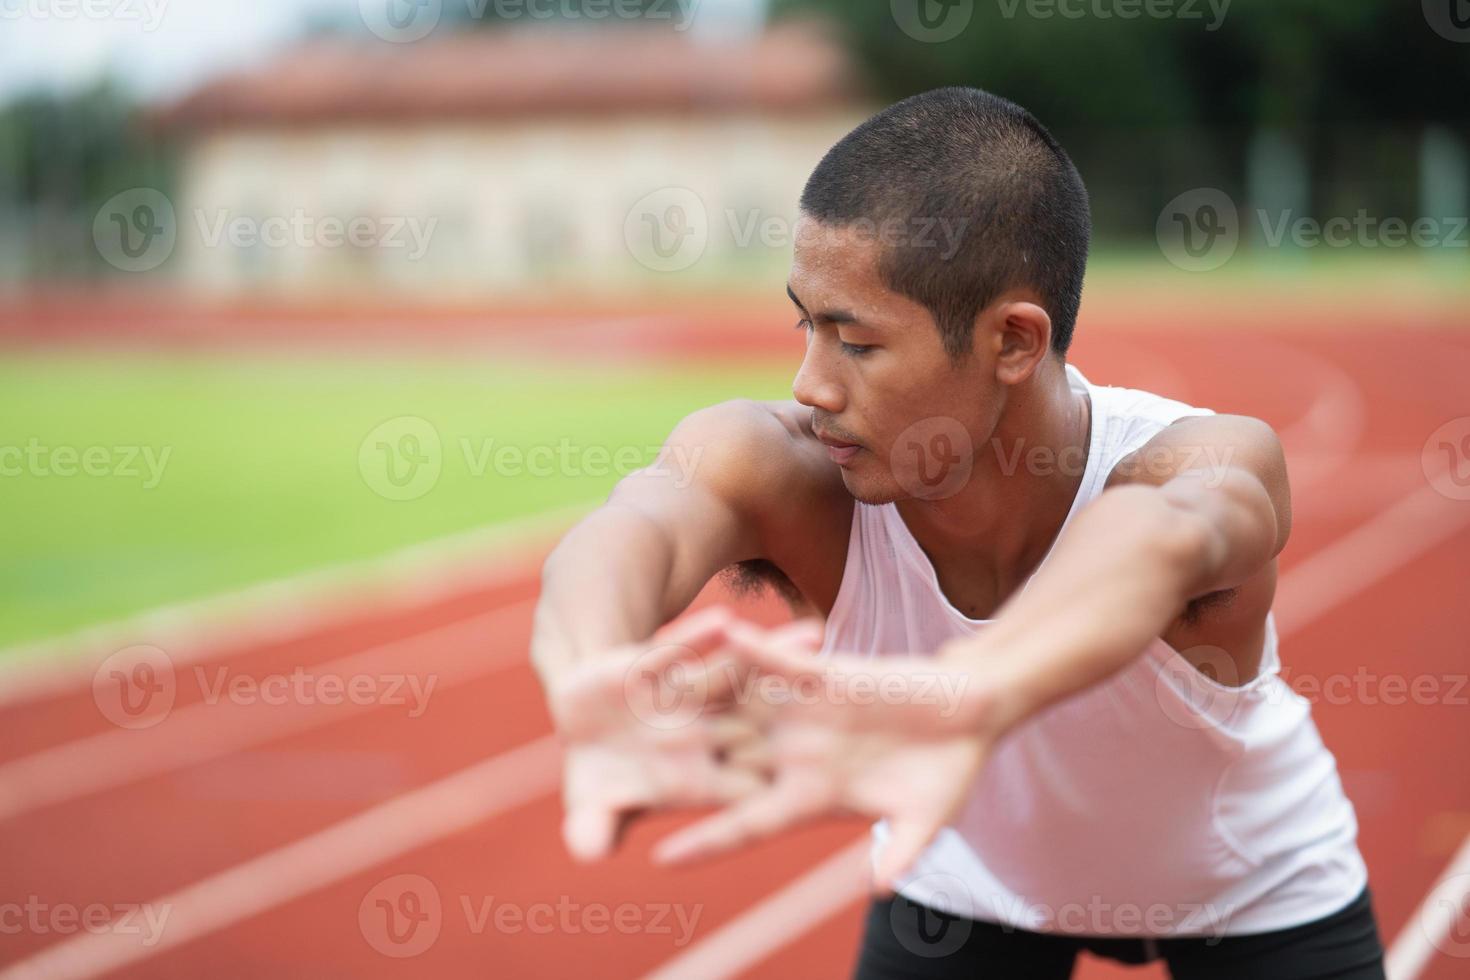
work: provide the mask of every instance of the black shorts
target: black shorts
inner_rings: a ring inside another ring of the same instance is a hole
[[[1070,976],[1080,950],[1132,965],[1162,959],[1175,980],[1318,980],[1384,980],[1383,953],[1368,888],[1343,909],[1317,921],[1277,931],[1249,935],[1189,938],[1097,938],[1040,933],[947,915],[899,896],[871,904],[856,973],[858,980],[887,980],[891,978],[1000,978],[1004,980],[1061,980]]]

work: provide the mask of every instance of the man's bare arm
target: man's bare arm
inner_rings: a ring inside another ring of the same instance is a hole
[[[866,690],[913,691],[915,695],[861,703],[849,698],[784,703],[771,723],[770,785],[664,840],[654,851],[657,861],[680,862],[720,853],[826,812],[841,808],[887,819],[891,833],[874,872],[878,886],[891,889],[961,805],[971,781],[1007,729],[1045,706],[1102,680],[1135,658],[1178,617],[1191,599],[1229,589],[1268,594],[1289,521],[1285,468],[1274,432],[1255,420],[1215,416],[1162,433],[1149,445],[1155,451],[1132,463],[1065,531],[1053,554],[1024,591],[1007,601],[988,630],[946,644],[935,658],[872,658],[840,653],[818,659],[784,639],[735,623],[728,630],[737,650],[761,672],[837,690],[863,680]],[[1203,470],[1194,465],[1202,458],[1213,462]]]
[[[687,607],[709,580],[725,567],[760,555],[762,499],[791,477],[782,450],[788,438],[779,421],[756,402],[726,402],[691,414],[672,431],[656,463],[621,480],[605,504],[570,531],[545,561],[532,641],[532,657],[543,683],[598,651],[646,640]]]
[[[1146,463],[1126,468],[1093,503],[1079,513],[1029,587],[1002,607],[990,631],[956,642],[944,651],[960,657],[970,650],[983,657],[996,656],[986,667],[999,672],[995,723],[1002,730],[1051,703],[1103,680],[1129,662],[1178,618],[1191,600],[1232,588],[1249,588],[1256,578],[1274,580],[1274,560],[1290,534],[1290,504],[1284,459],[1275,432],[1258,420],[1232,416],[1212,416],[1175,423],[1147,445]]]
[[[708,654],[723,648],[732,617],[717,611],[684,620],[663,634],[664,647],[648,642],[658,629],[681,612],[719,569],[763,554],[761,516],[771,512],[772,495],[787,492],[802,480],[786,427],[768,408],[753,402],[729,402],[693,414],[676,427],[655,464],[622,480],[606,503],[569,533],[546,561],[532,637],[532,653],[558,733],[566,745],[563,773],[563,838],[570,852],[581,859],[597,859],[612,851],[630,814],[666,806],[708,805],[738,798],[758,787],[757,774],[721,765],[720,759],[744,739],[740,725],[720,724],[707,712],[670,731],[650,722],[652,692],[634,679],[652,677],[659,685],[671,650]]]

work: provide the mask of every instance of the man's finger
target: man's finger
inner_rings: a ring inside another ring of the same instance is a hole
[[[763,838],[802,821],[810,815],[809,808],[800,804],[800,799],[779,785],[748,797],[707,818],[664,839],[653,850],[653,860],[661,865],[678,864],[716,855]]]
[[[874,888],[881,897],[890,897],[896,890],[897,882],[912,868],[939,830],[941,825],[911,818],[890,818],[890,833],[875,868]]]
[[[763,737],[761,728],[752,720],[745,716],[733,713],[713,716],[707,722],[703,730],[710,748],[719,749],[728,749],[744,744],[761,741]]]
[[[820,620],[812,617],[807,617],[790,622],[767,632],[768,639],[784,648],[811,653],[820,648],[824,634],[824,627]]]
[[[762,704],[752,704],[752,695],[758,692],[758,675],[763,672],[784,677],[802,676],[820,671],[810,661],[822,642],[822,625],[816,619],[803,619],[766,632],[736,620],[727,633],[727,644],[714,654],[702,658],[708,683],[707,705],[713,711],[722,711],[735,705],[753,717],[761,712]],[[790,654],[773,654],[769,657],[743,652],[730,636],[743,629],[745,639],[753,643],[760,637],[762,643],[773,645]],[[771,658],[781,656],[779,663]],[[766,664],[779,669],[767,669]]]
[[[748,798],[764,791],[767,785],[762,775],[751,769],[717,765],[712,763],[705,775],[696,782],[700,793],[694,798],[684,802],[694,805],[704,805],[712,803],[728,804]]]
[[[712,709],[720,709],[738,701],[749,681],[752,668],[732,651],[723,645],[719,651],[703,658],[703,664],[708,683],[707,702]]]
[[[562,827],[564,844],[571,855],[577,860],[585,862],[600,860],[608,856],[614,849],[622,817],[613,807],[603,804],[579,804],[566,813]]]
[[[702,651],[713,650],[723,641],[727,627],[738,619],[727,606],[717,605],[676,620],[657,631],[650,642],[654,644],[676,644],[694,647]]]
[[[729,767],[763,773],[773,771],[775,763],[775,756],[768,742],[764,740],[749,741],[724,750],[724,763]]]
[[[780,630],[764,633],[755,628],[736,623],[729,630],[730,645],[743,659],[763,672],[794,681],[820,674],[824,668],[823,661],[813,655],[811,626],[806,624],[793,624]]]
[[[740,622],[727,607],[715,606],[677,621],[663,628],[642,648],[636,650],[628,657],[626,670],[635,668],[642,674],[659,676],[679,662],[699,671],[701,676],[720,686],[720,691],[734,683],[730,669],[715,671],[709,656],[727,648],[729,627]],[[722,663],[729,664],[734,662],[727,654]]]

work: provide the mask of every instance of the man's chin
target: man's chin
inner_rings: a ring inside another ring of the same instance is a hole
[[[876,506],[894,502],[902,496],[899,488],[866,478],[860,474],[844,469],[842,475],[844,486],[855,500],[864,504]]]

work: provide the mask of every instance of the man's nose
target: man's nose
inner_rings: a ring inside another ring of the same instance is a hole
[[[840,384],[823,372],[813,350],[810,346],[792,385],[793,396],[802,405],[832,414],[839,414],[845,407],[845,394]]]

